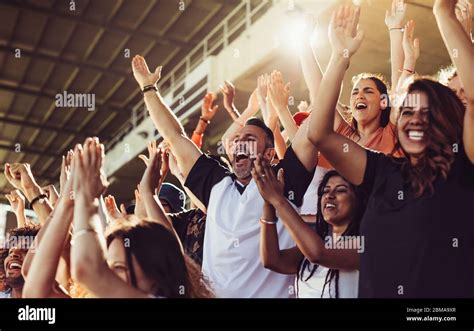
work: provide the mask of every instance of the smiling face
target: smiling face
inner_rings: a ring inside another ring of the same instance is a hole
[[[429,123],[429,102],[427,94],[421,91],[413,91],[406,97],[415,100],[420,100],[416,104],[412,106],[403,105],[400,110],[400,113],[397,125],[398,137],[400,143],[403,149],[409,156],[412,162],[415,162],[425,151],[428,144],[428,136],[427,131]]]
[[[231,149],[232,156],[232,168],[238,180],[251,180],[251,171],[253,167],[253,162],[258,154],[262,154],[268,161],[271,161],[273,157],[273,148],[267,148],[266,141],[266,136],[264,130],[254,125],[247,125],[242,128],[234,138]]]
[[[385,106],[381,107],[381,98],[382,96],[377,87],[376,83],[371,79],[359,79],[353,87],[350,102],[352,115],[358,124],[365,125],[374,121],[380,122],[381,112]]]
[[[23,263],[25,257],[28,251],[27,249],[23,249],[22,246],[16,247],[16,246],[9,249],[8,255],[5,259],[4,264],[6,280],[7,285],[12,288],[19,289],[23,287],[24,283],[24,279],[22,275],[21,270]]]
[[[132,285],[131,280],[131,272],[127,262],[126,254],[123,240],[119,238],[115,238],[110,244],[107,251],[107,262],[110,269],[120,278],[125,282],[130,285]],[[137,287],[146,293],[153,293],[152,289],[153,287],[153,282],[145,275],[136,258],[132,255],[132,260],[133,270],[135,274]]]
[[[332,176],[324,187],[322,194],[321,201],[322,214],[325,221],[330,224],[339,226],[343,225],[347,225],[351,222],[354,215],[356,204],[356,196],[349,183],[340,176]]]
[[[465,96],[464,87],[461,82],[458,75],[456,75],[451,79],[449,80],[448,85],[449,88],[454,91],[465,107],[467,108],[467,100]]]

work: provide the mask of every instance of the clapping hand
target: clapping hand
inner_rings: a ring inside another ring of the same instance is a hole
[[[360,13],[360,7],[355,8],[351,6],[341,6],[333,13],[329,27],[329,38],[332,49],[333,55],[337,55],[346,58],[350,58],[359,48],[364,37],[364,32],[358,29],[358,25]]]

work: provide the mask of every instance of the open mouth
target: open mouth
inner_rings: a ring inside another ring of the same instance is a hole
[[[10,270],[21,270],[22,266],[22,263],[21,262],[13,261],[9,263],[8,268]]]
[[[408,137],[410,140],[418,142],[423,140],[424,136],[424,131],[420,130],[408,130],[407,133]]]
[[[241,162],[239,161],[247,160],[249,159],[249,155],[243,152],[238,152],[235,157],[236,164],[237,163]]]
[[[326,203],[324,209],[327,210],[334,210],[336,209],[336,205],[332,203],[328,203],[330,202]]]
[[[368,108],[367,104],[366,104],[362,102],[359,102],[355,104],[355,109],[360,110],[364,110]]]

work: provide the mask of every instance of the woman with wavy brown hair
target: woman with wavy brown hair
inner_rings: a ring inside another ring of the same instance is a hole
[[[367,150],[333,130],[333,112],[337,99],[339,86],[350,59],[360,46],[362,39],[362,33],[352,36],[349,22],[354,15],[354,10],[341,10],[331,18],[337,29],[330,40],[334,50],[322,82],[326,90],[318,94],[319,110],[310,115],[310,126],[316,129],[308,132],[308,137],[342,176],[368,193],[368,205],[360,226],[360,233],[365,239],[365,249],[360,258],[359,297],[474,297],[474,260],[471,255],[474,250],[474,127],[474,77],[468,73],[474,64],[474,48],[464,33],[454,14],[455,0],[436,1],[434,10],[437,21],[448,49],[458,49],[459,56],[452,58],[466,89],[468,104],[466,109],[453,91],[439,83],[428,79],[418,79],[410,84],[398,115],[396,132],[399,145],[405,157],[399,158]]]

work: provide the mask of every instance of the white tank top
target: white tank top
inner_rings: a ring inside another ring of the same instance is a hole
[[[295,279],[295,285],[297,289],[297,298],[336,298],[336,280],[334,276],[330,283],[329,283],[324,287],[326,276],[329,272],[328,268],[319,265],[310,278],[306,280],[309,276],[315,265],[310,263],[305,267],[301,278],[301,272],[304,264],[302,264],[297,277]],[[359,271],[355,270],[347,271],[343,270],[339,270],[339,298],[357,298],[358,296]],[[325,292],[322,295],[323,287]]]

